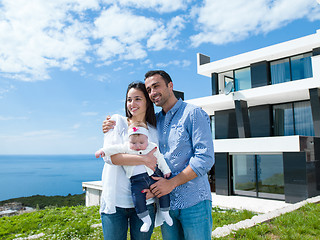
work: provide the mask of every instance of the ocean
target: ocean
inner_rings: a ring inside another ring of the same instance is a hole
[[[104,163],[102,158],[96,159],[93,153],[90,155],[0,155],[0,201],[20,197],[25,197],[39,194],[48,196],[59,195],[65,196],[69,194],[79,194],[83,193],[82,188],[82,182],[101,180],[101,175]]]

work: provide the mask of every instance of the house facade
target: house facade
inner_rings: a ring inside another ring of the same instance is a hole
[[[294,203],[320,194],[320,29],[314,34],[216,61],[210,62],[210,57],[202,54],[197,54],[197,68],[198,74],[207,76],[211,82],[212,90],[211,96],[186,101],[199,106],[210,115],[215,152],[215,165],[211,172],[212,189],[218,194],[225,195],[239,195],[284,200],[289,203]]]

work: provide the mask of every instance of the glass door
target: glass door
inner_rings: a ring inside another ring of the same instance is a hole
[[[256,188],[257,190],[256,181],[257,183],[256,176],[255,155],[233,155],[233,189],[234,193],[238,195],[255,196],[257,195]]]
[[[276,154],[278,155],[256,155],[258,186],[257,184],[258,197],[266,198],[279,199],[284,200],[284,182],[283,163],[283,159],[282,155]]]
[[[283,159],[282,154],[275,154],[271,155],[232,155],[232,162],[233,166],[232,171],[233,177],[232,175],[233,190],[234,194],[238,195],[259,197],[263,198],[278,199],[284,200],[284,184],[283,163]]]

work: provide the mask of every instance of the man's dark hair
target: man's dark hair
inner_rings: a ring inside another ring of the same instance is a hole
[[[162,70],[150,70],[152,71],[148,71],[145,75],[145,80],[150,77],[155,75],[158,74],[163,78],[167,86],[168,86],[168,83],[172,82],[172,80],[169,74],[166,72]]]

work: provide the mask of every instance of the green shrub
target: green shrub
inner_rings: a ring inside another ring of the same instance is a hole
[[[28,197],[24,197],[11,199],[3,201],[0,201],[0,206],[5,204],[6,203],[14,202],[18,202],[22,203],[23,206],[26,206],[39,209],[43,209],[48,206],[57,206],[55,207],[72,206],[85,205],[85,193],[81,194],[77,194],[73,195],[70,194],[66,196],[52,196],[36,195]]]

